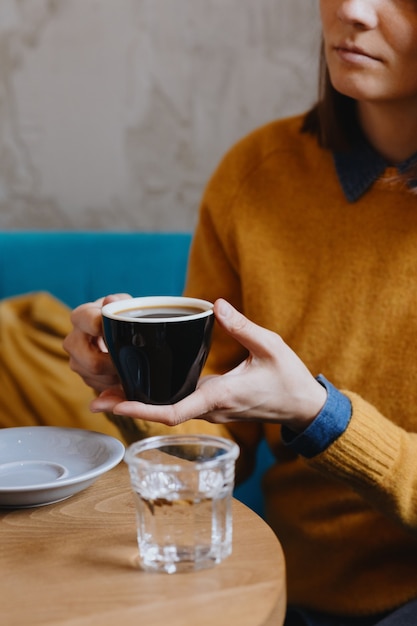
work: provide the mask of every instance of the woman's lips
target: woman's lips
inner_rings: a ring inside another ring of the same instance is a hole
[[[363,49],[356,46],[346,45],[343,44],[338,46],[334,46],[334,50],[341,59],[347,62],[357,64],[361,64],[373,62],[379,62],[382,60],[379,58],[374,56]]]

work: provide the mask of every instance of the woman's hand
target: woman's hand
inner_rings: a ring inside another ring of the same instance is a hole
[[[107,388],[91,405],[92,410],[112,412],[118,415],[162,423],[173,426],[193,418],[201,418],[218,423],[241,420],[258,420],[283,423],[296,432],[303,431],[320,411],[326,400],[326,390],[312,375],[300,359],[284,342],[280,336],[251,322],[222,299],[216,301],[214,311],[219,324],[248,350],[250,356],[238,366],[224,375],[205,377],[201,379],[196,391],[174,405],[158,406],[126,401],[120,387]],[[76,369],[87,381],[87,371],[93,368],[96,373],[108,374],[100,379],[101,390],[115,383],[113,372],[104,356],[96,355],[96,348],[90,348],[91,359],[83,369],[78,364]],[[89,376],[97,389],[99,382]],[[84,331],[92,335],[91,326]],[[77,322],[79,317],[74,314]]]
[[[86,384],[98,392],[111,389],[115,391],[120,391],[120,398],[123,397],[120,382],[105,345],[103,337],[101,309],[103,305],[113,301],[129,298],[129,294],[116,294],[93,302],[81,305],[72,312],[71,317],[73,329],[63,342],[63,348],[70,356],[69,362],[71,369],[80,375]]]

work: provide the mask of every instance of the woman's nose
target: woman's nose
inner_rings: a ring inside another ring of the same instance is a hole
[[[337,18],[341,21],[359,28],[372,29],[376,27],[378,23],[378,14],[377,10],[378,0],[342,0],[337,11]]]

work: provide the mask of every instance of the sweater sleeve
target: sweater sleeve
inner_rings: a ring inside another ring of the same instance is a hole
[[[413,531],[417,531],[417,434],[408,432],[385,417],[374,407],[356,394],[344,390],[344,393],[352,402],[352,416],[346,429],[325,451],[311,459],[309,463],[318,470],[328,473],[347,483],[365,499],[390,518]]]

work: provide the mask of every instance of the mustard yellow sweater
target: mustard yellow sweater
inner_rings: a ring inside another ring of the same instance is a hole
[[[269,124],[246,137],[228,153],[210,181],[204,198],[190,260],[187,293],[210,299],[224,296],[254,321],[282,335],[315,375],[322,373],[351,399],[354,413],[347,429],[326,451],[309,460],[297,456],[281,443],[279,426],[237,425],[232,428],[244,450],[249,450],[264,433],[278,461],[265,478],[268,520],[282,542],[287,561],[289,602],[329,612],[355,614],[380,612],[417,595],[417,196],[393,181],[391,168],[355,203],[347,203],[337,176],[331,152],[320,149],[313,137],[299,132],[301,117]],[[245,357],[240,347],[217,334],[207,366],[208,371],[223,372]]]

